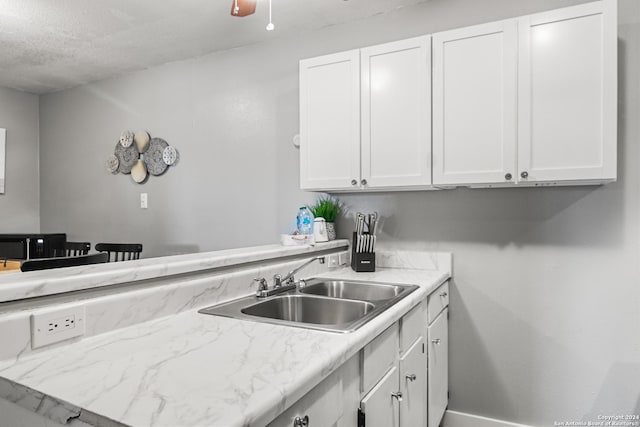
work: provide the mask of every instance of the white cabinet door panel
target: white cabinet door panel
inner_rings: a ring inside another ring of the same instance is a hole
[[[606,1],[587,4],[524,17],[519,20],[519,178],[525,182],[567,180],[615,179],[616,171],[616,35],[615,2]]]
[[[448,404],[448,307],[438,317],[428,328],[428,348],[427,352],[428,356],[428,427],[437,427],[442,419]]]
[[[365,415],[366,423],[366,427],[399,427],[399,401],[391,395],[399,390],[398,368],[393,366],[380,381],[361,401],[360,406]]]
[[[430,67],[431,48],[430,35],[414,38],[361,49],[362,90],[362,176],[366,181],[365,187],[378,187],[427,186],[431,184]]]
[[[426,355],[423,351],[424,338],[420,337],[403,356],[400,361],[400,378],[401,388],[403,395],[403,400],[400,404],[400,423],[401,427],[405,427],[426,426],[427,418],[427,370]]]
[[[300,61],[300,180],[301,188],[306,190],[321,189],[343,189],[352,187],[351,180],[360,181],[360,62],[359,49]]]
[[[433,36],[433,185],[444,185],[490,183],[515,183],[516,163],[517,45],[517,25],[515,21],[504,21],[438,33]],[[511,179],[506,178],[506,174],[511,174]]]

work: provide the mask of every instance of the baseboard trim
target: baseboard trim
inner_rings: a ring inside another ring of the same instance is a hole
[[[456,411],[447,410],[441,425],[444,427],[533,427],[505,421]]]

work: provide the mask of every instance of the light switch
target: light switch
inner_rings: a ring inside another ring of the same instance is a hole
[[[140,205],[141,209],[147,209],[148,207],[148,193],[141,193],[140,196]]]

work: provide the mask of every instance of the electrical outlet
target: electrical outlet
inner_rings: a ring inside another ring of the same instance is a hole
[[[349,264],[349,256],[351,254],[347,251],[345,251],[338,254],[339,258],[339,263],[340,265],[344,265]]]
[[[148,209],[148,193],[141,193],[140,196],[140,205],[141,209]]]
[[[31,314],[31,345],[33,349],[70,339],[75,337],[84,335],[85,331],[85,306],[77,306],[60,309],[46,310]]]
[[[328,267],[331,268],[337,268],[339,265],[339,258],[338,254],[333,254],[335,255],[329,255],[328,258]]]

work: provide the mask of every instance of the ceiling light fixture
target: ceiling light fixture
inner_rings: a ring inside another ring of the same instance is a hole
[[[269,31],[273,31],[275,28],[275,26],[272,21],[272,0],[269,0],[269,22],[266,27],[266,30]]]

